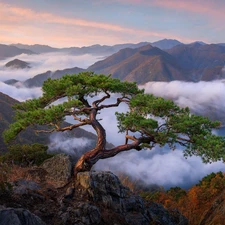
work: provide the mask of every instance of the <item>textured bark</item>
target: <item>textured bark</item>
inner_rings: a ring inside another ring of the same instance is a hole
[[[90,171],[93,166],[99,159],[103,159],[112,157],[123,151],[128,151],[132,149],[140,150],[142,149],[138,146],[142,143],[150,143],[151,141],[155,142],[153,137],[147,137],[149,138],[144,137],[136,139],[137,138],[126,136],[126,138],[127,138],[133,141],[133,142],[129,144],[127,143],[123,144],[111,149],[105,149],[106,145],[106,134],[105,130],[96,118],[97,113],[98,109],[92,109],[90,113],[90,119],[92,127],[95,129],[97,136],[97,142],[95,148],[83,154],[77,162],[74,168],[74,174],[76,178],[77,173],[80,172]]]
[[[97,109],[93,108],[95,109],[92,109],[89,116],[90,120],[90,123],[95,130],[97,135],[97,142],[95,148],[82,155],[81,157],[76,164],[74,168],[74,175],[77,176],[75,175],[79,172],[90,171],[90,170],[95,163],[100,159],[99,157],[99,153],[105,150],[106,142],[106,134],[105,130],[96,118],[97,113]]]

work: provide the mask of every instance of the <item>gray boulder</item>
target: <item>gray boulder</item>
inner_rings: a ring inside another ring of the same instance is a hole
[[[17,209],[9,208],[2,209],[1,207],[0,212],[0,225],[46,225],[40,218],[33,214],[29,211],[21,208]]]
[[[23,194],[28,194],[30,190],[31,191],[36,191],[41,189],[40,185],[35,182],[30,180],[21,179],[16,181],[12,184],[13,189],[12,187],[14,193],[22,195]]]
[[[89,203],[88,203],[82,202],[84,203],[79,203],[76,207],[76,209],[72,208],[68,208],[67,211],[60,216],[64,224],[69,224],[86,225],[95,225],[100,224],[101,220],[101,216],[99,208]]]
[[[67,184],[72,174],[72,161],[70,156],[63,154],[59,154],[55,156],[43,162],[43,163],[40,167],[47,171],[46,179],[50,180],[54,186],[54,187],[58,188],[62,187]]]

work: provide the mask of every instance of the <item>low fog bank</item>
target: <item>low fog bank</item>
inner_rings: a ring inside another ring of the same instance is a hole
[[[64,153],[71,156],[73,160],[78,160],[79,157],[84,153],[94,147],[95,144],[94,141],[84,137],[78,138],[74,138],[74,136],[70,134],[72,133],[68,131],[67,132],[59,133],[54,133],[50,135],[50,143],[48,146],[48,152],[51,153]]]
[[[214,80],[216,81],[206,82],[202,81],[197,83],[177,81],[167,82],[150,82],[140,87],[144,88],[146,93],[151,93],[157,96],[160,96],[167,99],[171,99],[177,104],[182,107],[188,106],[191,110],[195,114],[207,116],[213,120],[220,120],[224,126],[225,124],[225,116],[224,118],[225,112],[225,80]]]
[[[178,149],[174,151],[170,150],[166,148],[161,149],[155,148],[151,150],[143,150],[138,152],[134,150],[128,152],[122,153],[112,158],[101,160],[96,164],[95,169],[98,170],[108,170],[112,171],[117,174],[123,173],[128,175],[136,181],[141,181],[147,185],[151,185],[156,184],[162,186],[167,189],[171,187],[179,186],[183,188],[187,189],[193,185],[198,183],[203,177],[212,172],[225,171],[225,164],[221,162],[217,162],[209,164],[203,164],[200,157],[195,157],[195,156],[187,158],[187,159],[183,157],[183,152]]]
[[[225,171],[225,163],[219,162],[204,165],[199,157],[193,157],[185,159],[181,150],[172,151],[167,148],[156,148],[152,150],[145,150],[138,152],[134,150],[120,154],[110,159],[101,160],[96,164],[95,169],[110,170],[116,173],[123,172],[133,177],[134,179],[143,181],[147,184],[154,184],[161,185],[167,188],[174,186],[179,186],[187,188],[196,183],[206,175],[212,172]],[[200,114],[210,113],[211,118],[224,119],[225,103],[225,85],[223,81],[203,82],[195,83],[175,81],[169,83],[163,82],[150,82],[143,86],[147,93],[152,93],[158,96],[173,99],[180,107],[189,106],[193,112]],[[107,141],[116,145],[124,143],[125,139],[123,134],[118,133],[117,123],[115,115],[115,111],[127,111],[127,106],[123,103],[119,108],[111,109],[105,109],[102,113],[98,115],[98,119],[104,119],[99,122],[105,127],[107,135]],[[92,144],[85,138],[73,138],[65,136],[63,138],[55,134],[49,146],[50,151],[52,150],[63,149],[66,154],[75,154],[84,150],[89,150]],[[29,89],[24,87],[18,88],[0,82],[0,91],[8,95],[21,101],[32,98],[41,96],[41,88],[35,88]],[[90,127],[86,126],[84,128],[89,131],[94,132]],[[219,134],[222,135],[225,129],[221,129]],[[116,95],[115,98],[110,100],[111,103],[115,101]],[[73,123],[73,120],[68,121]]]
[[[50,70],[52,71],[61,70],[69,68],[77,67],[85,69],[99,60],[99,56],[96,56],[87,54],[79,56],[70,55],[64,52],[61,53],[57,52],[49,53],[34,55],[30,55],[22,54],[14,57],[8,58],[4,60],[0,60],[0,81],[5,81],[11,79],[16,79],[22,81],[27,80],[25,79],[31,78],[38,74],[43,73]],[[18,59],[27,62],[31,68],[21,69],[17,69],[9,68],[5,67],[5,64],[10,61],[15,59]]]
[[[26,88],[22,86],[19,88],[14,86],[8,85],[0,81],[0,92],[1,92],[19,101],[24,101],[28,99],[31,99],[40,97],[42,95],[42,91],[41,88]]]
[[[156,147],[152,150],[143,150],[140,152],[133,150],[129,152],[122,153],[112,158],[99,161],[96,165],[95,169],[106,170],[110,170],[116,173],[124,172],[137,180],[140,180],[147,184],[155,184],[163,186],[167,188],[175,186],[180,186],[184,188],[188,188],[197,183],[206,175],[212,172],[225,171],[225,164],[222,162],[217,162],[209,164],[204,164],[200,157],[190,157],[186,159],[183,156],[183,151],[178,149],[173,151],[165,147],[160,149]],[[151,93],[158,96],[173,100],[177,104],[182,107],[190,107],[191,111],[200,115],[208,116],[212,119],[222,120],[224,125],[225,119],[225,82],[217,80],[219,81],[207,82],[200,82],[196,83],[176,81],[165,83],[167,82],[150,82],[140,87],[144,88],[146,93]],[[113,133],[117,131],[116,120],[113,119],[113,110],[107,111],[107,121],[103,121],[108,132]],[[114,140],[112,140],[113,144],[119,144],[124,138],[124,136],[117,137],[116,135]],[[225,135],[225,129],[221,128],[220,130],[214,132],[220,135]],[[103,115],[101,117],[105,119]]]

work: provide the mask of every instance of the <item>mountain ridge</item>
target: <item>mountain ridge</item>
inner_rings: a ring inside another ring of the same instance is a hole
[[[110,55],[117,52],[122,49],[127,48],[138,48],[142,46],[144,46],[148,44],[151,44],[156,47],[163,49],[168,49],[175,46],[183,43],[173,39],[164,39],[154,42],[140,42],[135,44],[133,43],[128,43],[112,45],[103,45],[97,44],[89,46],[77,47],[70,47],[58,48],[52,47],[48,45],[43,45],[37,44],[31,45],[23,44],[17,43],[19,44],[12,44],[9,46],[15,46],[15,47],[24,49],[32,51],[38,53],[38,54],[52,52],[66,52],[73,55],[93,54],[94,55],[102,55],[107,56],[105,55]]]
[[[164,51],[158,48],[151,45],[147,45],[133,50],[129,49],[125,49],[121,50],[117,53],[103,60],[92,65],[88,69],[97,73],[112,74],[112,77],[118,78],[122,80],[135,81],[139,84],[142,84],[151,81],[169,81],[175,79],[185,80],[186,79],[180,70],[179,66],[171,55]],[[168,70],[167,75],[164,71]]]
[[[32,68],[28,65],[30,64],[26,62],[18,59],[13,59],[15,60],[12,60],[5,64],[5,67],[16,69],[19,69]]]
[[[35,52],[33,52],[30,50],[17,48],[16,46],[12,46],[8,45],[0,44],[0,60],[2,60],[9,57],[13,57],[19,55],[23,53],[26,54],[35,54]]]
[[[35,132],[35,129],[40,129],[40,126],[38,127],[30,127],[19,134],[15,141],[12,141],[11,145],[12,144],[29,144],[38,143],[46,145],[50,145],[50,134],[53,139],[54,139],[56,134],[60,134],[57,137],[62,139],[63,140],[71,138],[82,138],[84,137],[91,141],[90,142],[82,147],[78,146],[79,148],[78,150],[76,146],[73,147],[75,148],[70,150],[74,153],[70,155],[75,158],[82,154],[82,152],[86,151],[87,148],[93,148],[95,144],[97,137],[96,135],[83,129],[79,128],[74,129],[74,130],[62,133],[55,133],[51,134],[43,133],[39,133],[38,136]],[[13,109],[13,105],[17,104],[21,103],[20,102],[1,92],[0,93],[0,102],[1,106],[0,111],[0,155],[8,151],[8,145],[4,143],[3,137],[2,133],[3,135],[4,130],[8,128],[11,123],[13,122],[13,118],[15,114],[15,110]],[[63,150],[61,149],[55,149],[55,151],[60,152]],[[109,143],[107,144],[109,147],[113,147],[113,145]],[[68,123],[64,122],[64,125],[69,125]],[[41,129],[44,129],[43,125],[42,127],[41,125]]]

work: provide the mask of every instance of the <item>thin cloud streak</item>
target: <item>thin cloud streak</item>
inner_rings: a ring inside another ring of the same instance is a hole
[[[182,10],[186,12],[201,13],[206,15],[209,16],[209,15],[215,17],[219,19],[225,18],[224,9],[221,5],[225,6],[224,2],[219,1],[222,4],[215,4],[215,2],[214,1],[212,5],[212,1],[198,0],[199,1],[193,0],[184,1],[176,0],[169,0],[171,1],[165,0],[159,0],[161,1],[155,0],[149,0],[151,1],[145,0],[115,0],[114,2],[130,4],[140,5],[153,6],[153,5],[158,6],[162,8],[173,9]]]
[[[225,6],[224,1],[216,1],[218,2],[213,1],[197,0],[199,1],[189,0],[169,0],[171,1],[165,0],[149,0],[151,1],[145,0],[114,0],[114,2],[123,3],[127,4],[128,5],[133,4],[133,5],[150,7],[154,6],[158,7],[162,9],[170,10],[174,10],[177,12],[191,13],[192,16],[201,16],[202,18],[205,22],[205,26],[206,26],[205,30],[210,29],[210,28],[215,30],[215,32],[224,30],[224,24],[223,22],[225,18],[224,10]],[[209,42],[206,37],[205,39],[203,34],[201,40],[205,42]],[[182,39],[180,39],[181,41],[186,42],[192,42],[195,40],[189,40],[189,41]],[[203,28],[203,25],[201,25],[201,28]]]
[[[170,1],[164,0],[158,1],[154,0],[153,3],[154,4],[161,7],[169,8],[174,9],[178,9],[191,12],[204,14],[208,16],[210,15],[219,19],[225,18],[224,10],[218,5],[218,7],[214,7],[218,4],[212,4],[208,1],[182,1],[176,0]]]
[[[162,32],[147,31],[139,29],[133,28],[129,28],[115,24],[113,24],[98,22],[76,18],[69,18],[49,13],[41,12],[37,12],[31,9],[18,7],[12,7],[11,5],[0,3],[0,14],[1,18],[5,18],[1,22],[4,28],[7,32],[18,30],[18,27],[20,27],[20,31],[15,38],[14,42],[18,43],[18,40],[29,39],[29,37],[37,35],[39,39],[33,40],[30,38],[29,44],[37,42],[42,43],[46,42],[46,36],[48,41],[51,37],[53,43],[59,43],[55,41],[54,42],[55,36],[60,35],[62,39],[61,43],[66,43],[66,39],[70,44],[66,46],[70,46],[73,40],[75,44],[78,36],[78,40],[77,47],[82,39],[84,45],[84,43],[90,43],[89,39],[93,39],[92,44],[100,43],[104,44],[115,43],[121,43],[121,40],[135,41],[137,42],[141,40],[148,39],[149,37],[162,38],[166,37],[170,38],[185,39],[180,37],[175,37],[171,34]],[[65,29],[65,25],[69,29],[70,37],[66,37],[68,32],[68,30],[62,36],[62,29]],[[84,29],[87,30],[88,28],[88,37],[85,38],[83,34]],[[51,26],[51,31],[55,34],[53,39],[53,34],[45,31]],[[0,41],[5,43],[8,38],[0,37]],[[115,40],[119,34],[120,39]],[[41,41],[41,35],[44,38]],[[94,35],[95,38],[90,37]],[[11,41],[13,38],[11,36]]]

